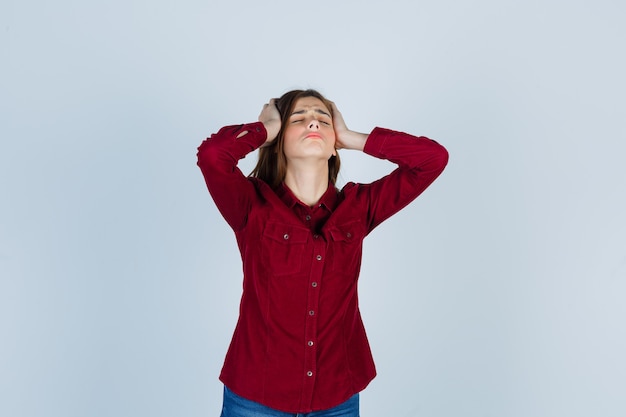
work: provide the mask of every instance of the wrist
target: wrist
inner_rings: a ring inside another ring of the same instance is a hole
[[[351,131],[346,131],[344,135],[342,135],[341,143],[343,148],[347,149],[358,150],[363,151],[365,144],[367,140],[368,136],[367,134]]]
[[[267,143],[269,143],[273,141],[277,136],[280,130],[281,126],[281,125],[280,121],[272,120],[268,121],[266,121],[262,122],[267,133],[266,142]]]

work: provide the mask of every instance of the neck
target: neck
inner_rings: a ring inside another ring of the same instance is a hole
[[[313,206],[317,204],[322,196],[328,188],[328,164],[326,163],[317,167],[287,167],[287,170],[284,181],[287,186],[298,199],[309,206]]]

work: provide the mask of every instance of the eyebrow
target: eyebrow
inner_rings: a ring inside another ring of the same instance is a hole
[[[332,116],[328,113],[320,109],[314,109],[315,112],[329,117],[330,119],[331,117]],[[306,113],[307,110],[303,109],[303,110],[296,111],[291,114],[291,116],[296,115],[302,114]]]

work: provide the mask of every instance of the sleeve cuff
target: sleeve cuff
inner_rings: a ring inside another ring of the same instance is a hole
[[[384,155],[382,151],[385,143],[389,137],[393,135],[394,131],[379,127],[375,127],[369,135],[363,149],[364,152],[372,156],[379,158],[384,158]]]
[[[244,124],[239,127],[238,131],[237,136],[242,132],[247,131],[247,134],[237,139],[237,140],[248,144],[256,149],[265,143],[267,136],[267,132],[262,122],[254,122],[252,123]]]

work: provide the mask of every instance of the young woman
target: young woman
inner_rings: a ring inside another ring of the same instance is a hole
[[[198,147],[198,164],[217,207],[235,233],[243,263],[243,289],[239,318],[220,377],[225,386],[222,416],[291,416],[295,415],[355,417],[359,415],[358,394],[375,377],[376,371],[359,311],[357,289],[363,240],[375,227],[411,202],[435,180],[447,164],[448,152],[435,141],[377,127],[369,135],[349,130],[335,104],[313,90],[294,90],[264,105],[258,122],[224,127]],[[399,165],[392,173],[370,184],[347,183],[340,191],[335,185],[340,163],[338,149],[360,150],[374,157],[389,160]],[[260,147],[258,164],[248,178],[237,167],[238,160]]]

